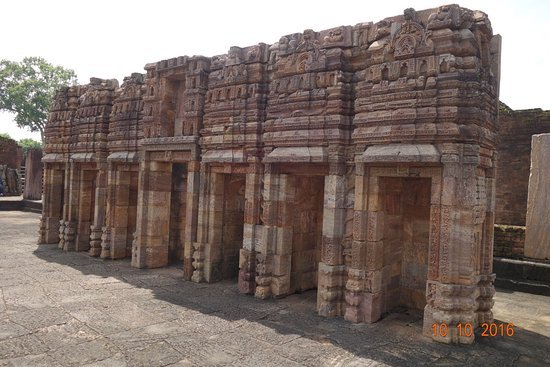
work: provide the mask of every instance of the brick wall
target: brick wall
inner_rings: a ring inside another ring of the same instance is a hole
[[[526,215],[529,177],[530,169],[531,135],[550,132],[550,111],[545,111],[538,109],[513,111],[502,104],[499,118],[500,136],[499,143],[497,147],[498,157],[498,166],[496,186],[496,213],[495,223],[502,224],[524,226],[526,222]]]
[[[516,258],[522,258],[524,254],[525,232],[525,227],[519,226],[495,225],[494,230],[494,246],[493,255],[497,257]]]
[[[19,169],[22,161],[23,155],[22,149],[18,146],[16,141],[8,138],[0,137],[0,165],[8,165],[9,168],[15,169]]]

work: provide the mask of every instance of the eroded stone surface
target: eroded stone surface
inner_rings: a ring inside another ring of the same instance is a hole
[[[532,136],[531,171],[529,181],[529,192],[527,210],[527,218],[525,238],[525,256],[538,259],[550,259],[550,224],[548,219],[550,216],[550,134],[541,134]]]

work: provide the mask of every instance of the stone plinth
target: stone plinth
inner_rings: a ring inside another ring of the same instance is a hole
[[[532,136],[531,166],[527,210],[526,225],[525,256],[538,259],[550,259],[550,134],[541,134]]]

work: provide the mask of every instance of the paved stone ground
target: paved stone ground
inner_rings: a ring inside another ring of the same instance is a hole
[[[282,299],[262,301],[238,294],[235,283],[199,284],[183,281],[179,267],[151,270],[132,269],[127,261],[105,261],[93,258],[84,253],[64,253],[52,245],[36,245],[39,215],[20,212],[0,212],[0,366],[294,366],[452,366],[550,366],[550,299],[542,296],[502,291],[496,297],[495,315],[499,322],[513,322],[517,327],[514,337],[478,337],[474,346],[451,346],[435,343],[421,335],[421,317],[403,312],[391,314],[379,322],[371,325],[354,325],[339,318],[327,319],[315,314],[315,291]]]

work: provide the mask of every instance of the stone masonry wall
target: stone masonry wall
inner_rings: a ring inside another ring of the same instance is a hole
[[[6,165],[10,168],[14,169],[18,169],[22,161],[23,153],[22,148],[18,146],[16,140],[0,137],[0,165]]]
[[[525,237],[525,227],[519,226],[499,225],[495,225],[494,232],[494,256],[498,257],[513,258],[522,258],[524,253]]]
[[[526,215],[531,152],[531,135],[550,132],[550,111],[545,111],[538,109],[513,111],[502,107],[499,119],[500,138],[497,147],[498,158],[497,162],[498,168],[496,180],[496,213],[495,223],[500,224],[524,226],[526,222]]]

